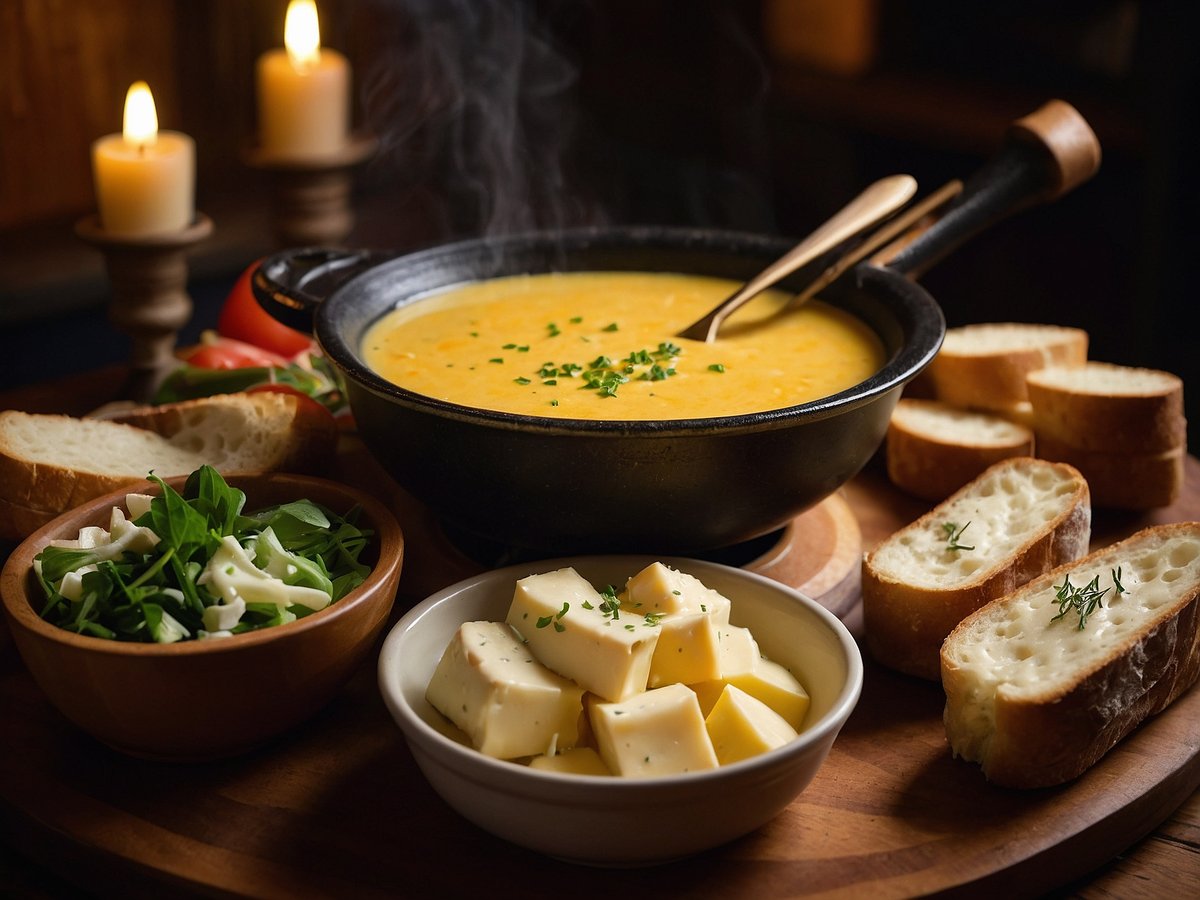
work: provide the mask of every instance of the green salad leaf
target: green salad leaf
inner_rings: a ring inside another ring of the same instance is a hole
[[[343,516],[305,498],[246,513],[244,492],[229,485],[215,469],[205,465],[189,475],[181,494],[151,473],[160,490],[145,513],[126,527],[152,531],[131,536],[141,540],[101,542],[94,548],[48,546],[35,557],[35,567],[46,601],[40,612],[45,620],[71,631],[120,641],[169,642],[208,636],[204,612],[212,607],[244,602],[215,588],[210,561],[225,538],[232,538],[252,557],[255,568],[288,586],[321,591],[336,602],[364,581],[371,568],[360,559],[374,533],[356,524],[361,512],[356,506]],[[245,602],[241,615],[233,608],[237,623],[226,630],[234,634],[284,624],[314,612],[310,603]]]
[[[311,354],[308,367],[293,363],[283,366],[248,366],[232,369],[212,369],[185,364],[173,370],[163,381],[152,400],[153,404],[165,404],[215,395],[240,392],[260,385],[273,384],[291,387],[309,396],[337,415],[349,410],[340,374],[333,365],[320,354]]]

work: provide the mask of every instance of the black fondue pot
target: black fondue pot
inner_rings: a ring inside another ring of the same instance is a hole
[[[1056,101],[1013,125],[1002,152],[970,180],[953,206],[885,266],[862,262],[820,294],[822,299],[863,320],[882,339],[886,362],[872,377],[846,390],[808,403],[769,411],[701,419],[646,421],[554,419],[467,407],[423,396],[385,381],[364,363],[359,343],[371,324],[393,309],[455,284],[523,273],[620,270],[678,272],[745,280],[794,245],[790,240],[731,232],[653,227],[621,227],[465,241],[398,256],[373,251],[289,250],[266,259],[255,276],[255,292],[266,309],[293,327],[311,327],[323,351],[344,376],[349,401],[361,439],[391,475],[451,528],[490,541],[547,555],[628,551],[681,555],[734,545],[774,530],[834,492],[856,474],[879,448],[902,388],[931,362],[946,332],[942,309],[911,277],[989,223],[1023,205],[1060,194],[1091,175],[1099,158],[1095,137],[1073,109]],[[780,287],[800,290],[800,274]]]

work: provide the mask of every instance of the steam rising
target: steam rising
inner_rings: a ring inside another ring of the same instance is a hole
[[[377,65],[365,74],[363,85],[367,125],[381,140],[381,155],[396,171],[396,177],[413,189],[431,191],[444,200],[442,230],[454,236],[494,236],[580,224],[591,215],[572,195],[565,164],[573,133],[577,68],[536,16],[532,5],[510,0],[375,0],[387,29]]]

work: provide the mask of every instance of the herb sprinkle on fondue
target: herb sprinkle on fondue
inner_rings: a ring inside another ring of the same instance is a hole
[[[588,272],[515,276],[465,284],[397,308],[372,326],[363,339],[364,361],[384,378],[416,393],[463,405],[543,417],[637,420],[705,418],[784,408],[834,394],[866,379],[884,364],[883,348],[876,334],[854,316],[818,301],[787,309],[791,294],[778,290],[762,293],[729,318],[712,344],[677,338],[675,334],[739,288],[739,282],[703,276],[654,273]]]

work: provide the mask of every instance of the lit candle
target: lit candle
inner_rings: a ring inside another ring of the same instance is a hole
[[[145,82],[137,82],[129,88],[125,103],[122,134],[105,135],[92,144],[93,173],[101,226],[109,233],[125,236],[142,236],[183,230],[191,224],[194,217],[195,150],[193,138],[179,132],[159,131],[153,96]]]
[[[321,48],[317,10],[314,0],[290,0],[285,20],[285,48],[268,51],[258,59],[257,80],[260,149],[268,156],[305,159],[332,155],[344,150],[348,139],[350,111],[350,69],[346,58],[336,50]]]

